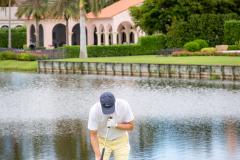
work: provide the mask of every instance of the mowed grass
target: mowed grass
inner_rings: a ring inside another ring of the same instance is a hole
[[[75,58],[63,59],[53,60],[56,61],[75,62],[99,62],[118,63],[147,63],[166,64],[187,64],[206,65],[232,65],[239,66],[240,64],[240,57],[235,57],[215,56],[203,56],[183,57],[157,57],[154,55],[147,55],[145,56],[133,56],[113,57],[107,57],[91,58],[83,59]]]
[[[9,70],[24,71],[37,71],[37,61],[23,61],[7,60],[0,60],[0,69],[3,70]]]
[[[154,55],[149,55],[145,56],[135,56],[113,57],[108,57],[90,58],[86,59],[72,58],[66,59],[51,60],[49,61],[54,61],[75,62],[97,62],[116,63],[145,63],[166,64],[186,64],[207,65],[227,65],[240,66],[240,57],[227,57],[211,56],[201,57],[197,56],[189,57],[157,57]],[[0,63],[0,70],[7,70],[26,71],[37,71],[37,61],[25,61],[5,60],[1,60]]]

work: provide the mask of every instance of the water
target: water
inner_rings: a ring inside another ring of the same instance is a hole
[[[133,131],[129,132],[131,149],[129,160],[158,160],[162,159],[171,160],[195,159],[204,160],[202,159],[235,160],[240,159],[240,82],[179,79],[153,78],[143,77],[102,76],[90,75],[68,75],[24,73],[10,73],[0,72],[0,160],[22,159],[26,160],[37,159],[57,159],[62,160],[71,159],[90,160],[94,159],[94,153],[90,141],[89,132],[87,128],[88,115],[92,105],[99,101],[99,97],[103,91],[109,91],[114,93],[115,97],[124,99],[128,101],[135,117],[135,127]],[[110,160],[114,159],[112,155]]]

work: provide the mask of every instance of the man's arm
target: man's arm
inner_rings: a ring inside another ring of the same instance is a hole
[[[90,130],[90,134],[92,146],[94,150],[97,160],[100,160],[101,156],[99,146],[97,134],[97,129],[96,131],[94,130]]]
[[[126,123],[117,123],[117,127],[114,128],[116,128],[124,130],[130,130],[130,131],[134,129],[134,120],[131,121]]]

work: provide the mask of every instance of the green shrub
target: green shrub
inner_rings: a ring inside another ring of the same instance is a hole
[[[179,56],[181,57],[182,56],[189,56],[189,53],[187,52],[182,52],[177,55]]]
[[[232,43],[232,45],[236,43],[235,42],[240,40],[240,21],[238,20],[228,20],[230,21],[225,21],[224,28],[224,40],[225,44],[231,45]]]
[[[209,47],[211,48],[203,48],[202,47],[201,52],[211,52],[216,51],[218,50],[214,47]]]
[[[153,35],[142,37],[139,38],[139,45],[140,43],[142,53],[146,55],[147,53],[147,55],[156,54],[156,50],[159,50],[163,48],[167,48],[166,47],[167,38],[166,35],[162,34],[157,34],[159,35]]]
[[[196,42],[189,42],[185,44],[184,47],[186,51],[192,52],[199,51],[199,44]]]
[[[14,59],[16,57],[14,53],[10,51],[4,51],[0,52],[0,60],[7,60]]]
[[[46,49],[46,47],[36,47],[36,49]]]
[[[183,19],[173,19],[171,26],[170,25],[166,25],[167,31],[167,42],[166,46],[173,48],[176,47],[180,48],[184,46],[187,42],[193,41],[197,39],[202,39],[207,41],[210,47],[214,47],[214,46],[219,44],[220,45],[224,44],[224,40],[224,36],[226,36],[224,29],[224,22],[230,20],[236,19],[238,20],[239,19],[239,15],[235,13],[232,13],[228,14],[196,14],[188,16],[187,20]],[[235,41],[240,40],[240,38],[235,40],[232,44],[234,44]],[[231,39],[231,35],[227,36]],[[236,32],[240,32],[240,28],[239,30]],[[229,45],[231,43],[225,43]]]
[[[26,32],[14,32],[11,34],[12,44],[12,48],[23,48],[23,45],[27,43],[26,40]],[[0,32],[0,47],[7,48],[8,46],[8,33]]]
[[[25,45],[24,43],[23,48],[25,50],[28,48],[26,43]]]
[[[166,35],[154,35],[150,36],[142,37],[139,40],[140,44],[122,45],[107,45],[109,46],[101,45],[102,46],[95,45],[91,46],[87,46],[88,57],[104,57],[123,56],[143,55],[145,55],[156,54],[156,50],[161,50],[159,49],[165,48],[166,39]],[[64,49],[68,49],[68,57],[71,58],[78,58],[79,56],[80,50],[80,46],[78,45],[73,45],[75,46],[70,46],[58,47]],[[66,50],[64,50],[64,57],[66,57]]]
[[[236,45],[228,45],[228,50],[239,50],[238,46]]]
[[[16,53],[9,51],[3,51],[1,52],[0,53],[0,60],[15,60],[30,61],[35,61],[36,59],[37,56],[40,59],[41,59],[41,56],[38,56],[34,55],[34,53]],[[43,55],[43,57],[42,55],[43,59],[47,59],[48,57],[48,55]]]
[[[134,44],[130,45],[110,45],[106,46],[104,45],[100,46],[96,45],[91,46],[87,46],[88,57],[106,57],[121,56],[125,56],[140,55],[142,54],[140,45],[138,44]],[[67,46],[61,47],[59,48],[68,49],[68,57],[71,58],[78,58],[79,56],[80,50],[80,46],[74,45],[76,46]],[[66,55],[66,50],[64,50],[64,58]]]
[[[193,41],[196,42],[199,44],[199,50],[201,50],[203,48],[207,48],[208,47],[208,43],[204,40],[200,39]]]

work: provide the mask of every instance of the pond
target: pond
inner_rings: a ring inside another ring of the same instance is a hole
[[[135,119],[135,127],[133,131],[129,131],[131,150],[129,160],[188,159],[223,159],[234,160],[240,159],[240,82],[235,81],[215,81],[203,80],[138,77],[67,74],[46,74],[7,72],[0,72],[0,159],[67,159],[94,160],[94,153],[90,142],[89,131],[87,127],[89,111],[93,104],[99,101],[100,94],[106,91],[112,92],[117,98],[121,98],[128,101],[132,109]]]

